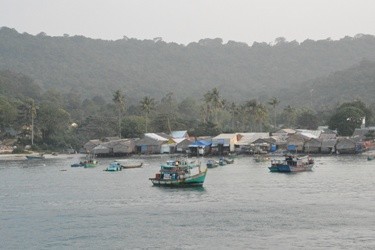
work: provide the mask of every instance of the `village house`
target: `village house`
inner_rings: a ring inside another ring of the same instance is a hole
[[[174,148],[175,143],[171,138],[169,135],[162,133],[145,133],[143,138],[135,142],[136,146],[136,151],[137,153],[146,154],[152,154],[169,153],[170,151],[170,145],[172,144]]]
[[[303,152],[305,142],[311,138],[309,138],[301,134],[294,134],[290,136],[289,136],[286,141],[287,141],[287,150],[291,152]]]
[[[304,145],[304,152],[308,154],[313,153],[320,153],[321,151],[322,141],[320,139],[312,138],[308,140],[307,140]]]
[[[269,133],[238,133],[240,136],[239,140],[235,143],[235,152],[240,153],[246,153],[251,154],[254,152],[253,143],[255,141],[258,139],[263,138],[269,138]]]
[[[331,154],[335,152],[335,148],[337,141],[336,137],[335,139],[321,139],[321,151],[319,151],[323,154]]]
[[[211,149],[213,154],[217,154],[221,155],[231,153],[229,152],[234,152],[235,148],[235,145],[242,136],[240,134],[236,133],[223,133],[213,138],[212,137],[212,142]]]
[[[360,147],[358,143],[352,139],[346,138],[338,138],[336,145],[336,152],[339,154],[355,154],[359,152],[360,151]]]

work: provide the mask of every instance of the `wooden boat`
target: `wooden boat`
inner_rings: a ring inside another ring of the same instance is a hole
[[[284,160],[272,160],[269,169],[272,172],[296,172],[307,171],[311,171],[313,166],[314,166],[314,160],[309,156],[299,157],[288,155],[290,156],[286,156]]]
[[[234,158],[224,158],[224,161],[228,164],[233,164],[234,162]]]
[[[170,160],[161,165],[159,172],[155,174],[155,177],[149,178],[153,184],[153,185],[157,186],[178,187],[187,187],[202,186],[206,177],[207,169],[206,167],[202,168],[200,162],[196,161],[189,162],[186,160]]]
[[[212,159],[208,160],[206,164],[207,168],[214,168],[219,166],[219,162],[215,160],[210,160]]]
[[[119,163],[121,164],[121,168],[124,169],[139,168],[141,168],[143,164],[143,163],[127,164]]]
[[[122,167],[120,163],[115,161],[113,162],[111,162],[107,168],[104,170],[107,171],[113,172],[117,171],[121,171],[122,169]]]
[[[81,162],[79,163],[77,163],[71,164],[71,167],[82,167],[85,165]]]
[[[87,160],[89,161],[84,161],[83,163],[83,167],[86,168],[93,168],[97,166],[98,162],[97,160]]]
[[[42,154],[38,154],[40,155],[26,155],[26,157],[28,160],[41,159],[45,159],[45,156]]]

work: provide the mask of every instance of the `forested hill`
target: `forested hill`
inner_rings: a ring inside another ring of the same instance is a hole
[[[288,42],[281,38],[276,40],[274,44],[256,43],[250,46],[243,43],[230,41],[224,44],[221,39],[205,39],[186,45],[165,42],[160,39],[148,40],[139,40],[126,38],[114,41],[96,40],[80,36],[51,37],[43,33],[35,36],[24,33],[20,34],[16,30],[4,27],[0,31],[0,70],[9,70],[22,73],[29,76],[44,89],[54,88],[66,92],[73,90],[85,97],[100,95],[110,99],[115,90],[120,89],[124,91],[129,101],[136,101],[147,95],[157,98],[164,96],[167,92],[173,92],[177,97],[194,96],[200,99],[204,92],[216,87],[225,98],[238,101],[256,98],[265,100],[272,96],[278,96],[281,91],[299,89],[317,79],[321,80],[320,86],[324,86],[324,77],[359,64],[363,59],[375,61],[375,37],[370,35],[358,35],[353,38],[348,36],[335,42],[329,39],[316,41],[308,40],[301,43]],[[336,87],[329,91],[337,91]],[[315,88],[320,88],[317,82]]]

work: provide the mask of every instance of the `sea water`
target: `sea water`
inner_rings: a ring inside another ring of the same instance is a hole
[[[375,249],[375,161],[367,161],[365,156],[339,156],[316,157],[314,171],[291,174],[268,172],[269,162],[256,163],[252,157],[237,157],[234,163],[208,170],[203,188],[172,188],[154,187],[148,178],[154,176],[168,156],[152,158],[136,159],[144,163],[142,168],[111,172],[103,171],[113,159],[99,159],[98,167],[91,169],[69,167],[79,159],[71,158],[49,158],[45,160],[0,160],[0,249],[7,249]],[[208,159],[201,158],[203,165]]]

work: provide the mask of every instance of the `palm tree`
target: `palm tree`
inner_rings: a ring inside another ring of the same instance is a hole
[[[112,100],[114,101],[118,114],[118,128],[119,138],[121,138],[121,125],[122,115],[125,109],[125,98],[121,91],[119,90],[118,90],[113,94],[113,98]]]
[[[290,127],[292,123],[293,125],[296,118],[296,109],[293,107],[289,105],[285,107],[283,111],[285,115],[283,116],[287,119],[287,123],[288,127]]]
[[[204,96],[204,100],[207,106],[211,108],[210,110],[212,111],[215,121],[216,124],[218,124],[218,111],[223,108],[224,104],[225,101],[220,97],[220,93],[218,89],[217,88],[213,88],[212,91],[208,91]]]
[[[262,132],[262,126],[264,122],[265,122],[268,116],[267,108],[265,106],[260,103],[255,107],[254,114],[254,118],[255,120],[259,125],[260,132]]]
[[[276,120],[276,106],[281,102],[275,97],[274,97],[267,103],[272,106],[274,111],[274,129],[278,128],[277,127]]]
[[[145,96],[141,102],[140,101],[142,111],[146,112],[145,113],[145,124],[146,134],[148,131],[148,117],[151,111],[155,109],[155,100],[152,98],[148,96]]]

